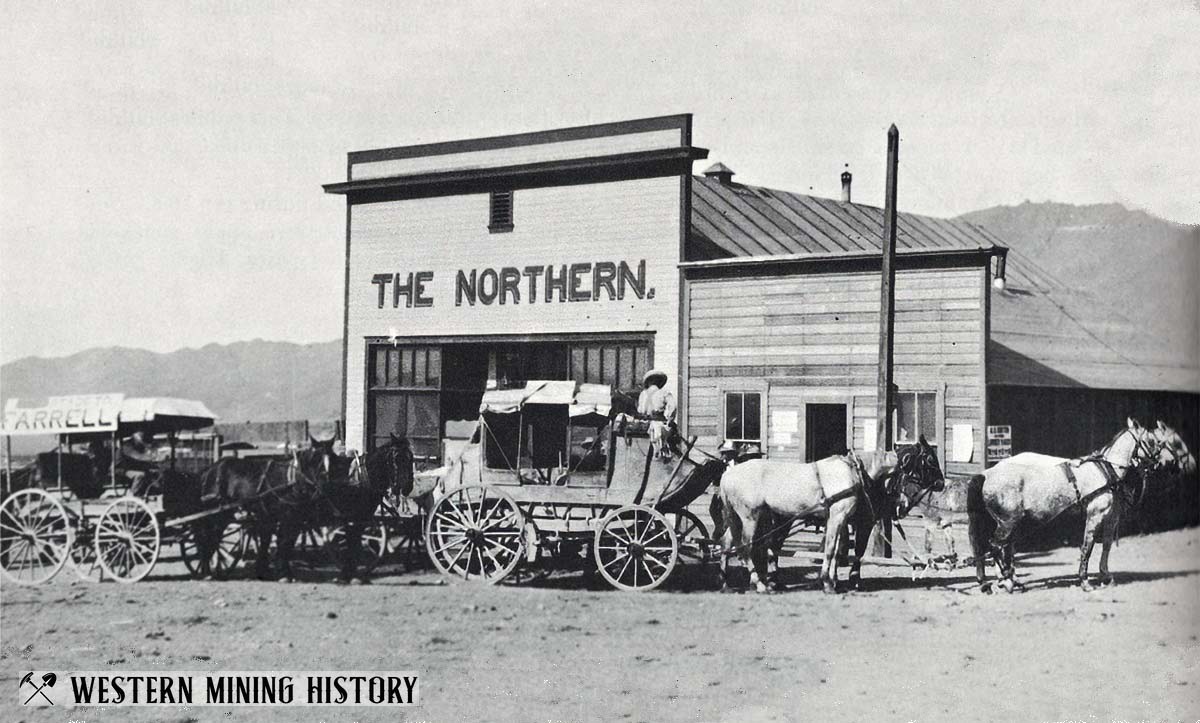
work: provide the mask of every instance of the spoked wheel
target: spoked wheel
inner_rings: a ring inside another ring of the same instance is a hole
[[[493,584],[507,577],[522,560],[524,516],[515,502],[504,492],[484,486],[466,486],[448,493],[435,504],[426,524],[426,544],[430,557],[438,569],[445,574]]]
[[[679,547],[674,527],[662,514],[650,508],[636,505],[629,505],[617,509],[604,518],[596,532],[594,543],[594,556],[598,571],[612,586],[622,590],[643,591],[656,588],[669,576],[679,557]]]
[[[365,554],[364,559],[357,564],[365,572],[369,572],[377,566],[387,552],[389,538],[387,526],[377,521],[373,521],[362,528],[361,549]],[[338,566],[342,563],[346,548],[346,531],[345,526],[339,525],[329,529],[325,535],[324,550],[332,562]]]
[[[125,497],[115,501],[105,509],[98,521],[95,541],[97,558],[105,573],[122,583],[131,583],[142,579],[150,572],[157,560],[160,550],[160,533],[156,516],[147,504],[139,498]]]
[[[405,571],[420,569],[428,567],[430,558],[426,553],[425,544],[425,539],[423,535],[424,519],[420,514],[415,515],[398,517],[389,521],[390,529],[388,540],[389,551],[398,563],[402,565]]]
[[[221,580],[228,578],[246,556],[249,536],[243,524],[237,520],[229,520],[218,532],[210,522],[200,520],[186,527],[179,538],[180,554],[185,566],[194,577],[202,576],[204,567],[202,563],[203,548],[200,544],[200,535],[213,535],[212,548],[208,552],[208,571],[214,579]]]
[[[699,518],[687,509],[666,514],[671,523],[679,546],[679,563],[687,565],[704,565],[713,561],[713,542],[710,538],[708,530]]]
[[[103,570],[96,556],[95,539],[95,526],[85,519],[75,531],[69,553],[72,568],[77,576],[84,581],[93,582],[100,582],[103,578]]]
[[[42,490],[31,488],[14,492],[0,506],[0,571],[6,579],[16,584],[29,585],[45,582],[57,574],[67,560],[73,536],[70,520],[61,503]]]

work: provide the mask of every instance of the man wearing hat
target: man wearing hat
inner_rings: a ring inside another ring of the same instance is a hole
[[[666,372],[659,370],[650,370],[643,377],[643,390],[639,396],[638,405],[639,415],[650,420],[649,431],[650,440],[659,457],[670,460],[671,456],[669,441],[674,432],[675,425],[676,403],[674,396],[666,387],[668,376]]]

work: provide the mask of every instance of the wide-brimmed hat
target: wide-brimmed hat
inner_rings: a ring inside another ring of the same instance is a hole
[[[643,387],[647,387],[651,380],[657,377],[661,378],[663,383],[667,382],[668,375],[665,371],[653,369],[643,375]]]

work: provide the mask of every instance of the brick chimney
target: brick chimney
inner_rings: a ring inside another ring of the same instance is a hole
[[[841,203],[851,203],[851,191],[852,175],[847,169],[841,173]],[[848,168],[848,163],[846,167]]]

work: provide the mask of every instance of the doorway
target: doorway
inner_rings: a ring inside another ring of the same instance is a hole
[[[839,403],[806,403],[805,408],[805,462],[811,462],[831,456],[845,454],[848,450],[846,437],[847,421],[847,405]]]

